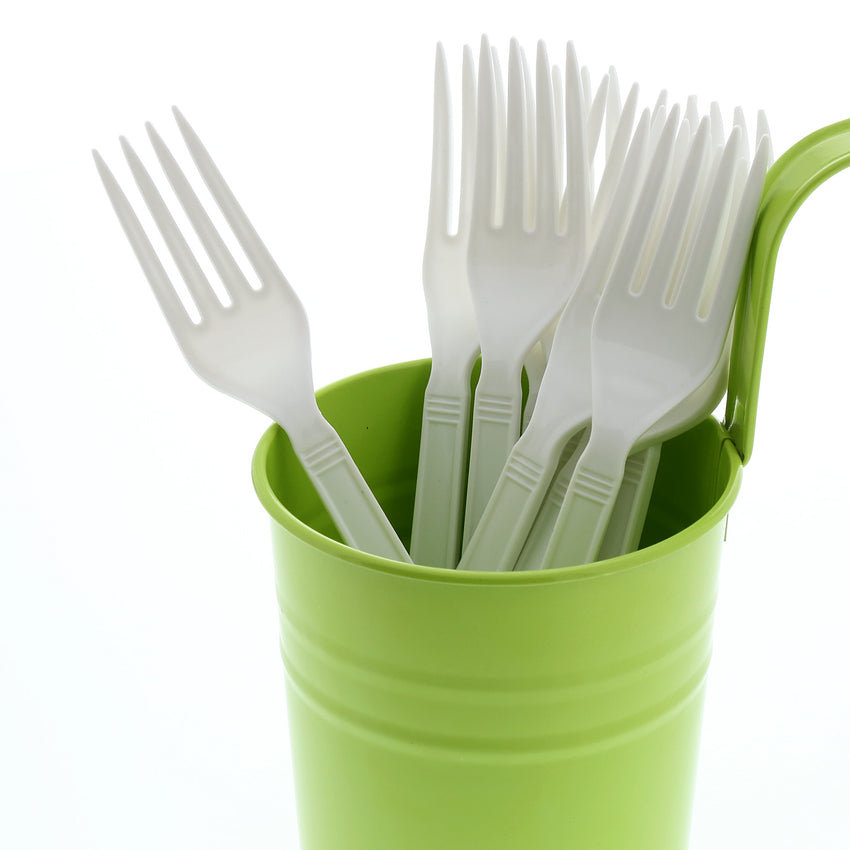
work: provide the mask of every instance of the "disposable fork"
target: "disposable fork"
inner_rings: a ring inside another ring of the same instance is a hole
[[[430,207],[423,264],[423,280],[429,324],[432,355],[431,373],[425,391],[410,552],[415,563],[454,568],[459,556],[466,472],[471,371],[479,350],[478,333],[467,277],[467,257],[475,144],[476,90],[474,61],[469,47],[464,47],[462,71],[462,125],[458,213],[456,229],[451,228],[452,182],[452,142],[449,77],[443,46],[438,44],[435,70],[434,119]]]
[[[560,230],[555,164],[556,146],[550,67],[543,42],[538,45],[536,115],[536,184],[532,193],[527,184],[527,103],[520,47],[512,40],[509,60],[504,203],[499,205],[494,176],[497,108],[492,60],[488,43],[483,39],[479,69],[477,149],[469,247],[468,273],[481,343],[482,367],[474,402],[464,533],[464,542],[470,538],[507,457],[520,432],[522,398],[520,378],[523,361],[548,324],[559,313],[575,288],[585,257],[589,211],[585,135],[580,74],[572,45],[568,48],[566,73],[567,177],[567,230]],[[527,198],[534,197],[533,228],[528,228]]]
[[[260,410],[281,425],[345,541],[360,550],[394,560],[411,561],[405,549],[335,430],[322,416],[316,403],[311,373],[309,331],[303,306],[249,221],[196,134],[175,107],[174,114],[183,138],[201,175],[259,278],[260,287],[254,290],[239,267],[165,144],[150,124],[146,127],[156,154],[176,194],[224,286],[232,304],[224,306],[214,292],[145,167],[125,138],[121,146],[143,197],[200,314],[200,322],[194,323],[182,304],[162,264],[123,191],[99,154],[94,152],[97,169],[120,222],[180,348],[195,372],[210,385]]]
[[[667,436],[688,427],[716,406],[722,396],[728,364],[721,358],[707,381],[645,434],[640,443],[648,447],[634,452],[626,460],[622,480],[599,551],[599,559],[620,555],[637,548],[660,457],[660,445]],[[578,460],[587,445],[588,432],[580,446],[561,465],[538,512],[515,566],[514,570],[533,570],[542,568],[544,555]],[[717,145],[717,139],[722,137],[722,122],[716,103],[711,109],[710,128],[714,146],[713,159],[704,166],[699,176],[687,220],[684,225],[686,234],[691,232],[704,206],[705,188],[724,149]],[[644,246],[644,272],[656,249],[663,217],[656,217],[655,237]],[[690,97],[686,107],[686,118],[690,127],[699,121],[696,98]]]
[[[591,85],[587,69],[582,67],[581,78],[584,99],[583,112],[586,128],[586,144],[588,185],[592,199],[595,191],[593,172],[593,162],[600,142],[602,126],[606,113],[608,90],[608,75],[603,77],[594,95],[590,96]],[[526,357],[524,365],[528,388],[522,416],[522,429],[526,427],[532,414],[550,351],[558,316],[556,315],[542,333],[540,338],[531,349]],[[556,141],[556,163],[555,174],[557,197],[563,197],[565,190],[562,163],[566,142],[566,133],[564,111],[564,89],[559,67],[555,64],[552,68],[552,88],[554,105]],[[558,225],[563,231],[567,228],[565,204],[560,211],[565,214]],[[590,233],[585,250],[590,250],[594,241]],[[620,119],[618,114],[610,117],[615,121]]]
[[[768,140],[761,140],[737,206],[732,204],[735,175],[741,164],[742,128],[735,125],[716,171],[707,202],[689,245],[681,243],[686,230],[672,212],[645,281],[634,281],[636,253],[623,251],[594,318],[592,349],[593,422],[589,442],[576,466],[543,560],[543,569],[587,563],[595,560],[622,477],[625,460],[641,436],[707,380],[721,355],[727,337],[745,257],[763,185],[769,148]],[[728,235],[723,262],[717,282],[705,280],[711,260]],[[677,281],[677,260],[684,252],[688,259]],[[730,216],[735,223],[728,229]]]
[[[635,132],[608,216],[575,292],[564,310],[558,323],[548,366],[542,382],[536,407],[526,430],[514,446],[480,522],[462,556],[458,569],[507,571],[513,568],[567,442],[589,424],[591,409],[590,370],[590,326],[612,261],[622,240],[633,209],[637,211],[634,220],[644,229],[648,228],[661,193],[667,178],[679,121],[679,110],[674,106],[647,169],[645,164],[650,144],[651,123],[649,110],[645,110]]]
[[[598,559],[610,558],[631,552],[638,546],[661,453],[661,443],[669,437],[693,425],[717,407],[726,391],[731,343],[731,333],[729,333],[721,356],[708,380],[697,390],[692,393],[640,438],[639,444],[649,448],[633,452],[626,462],[623,479],[598,554]],[[740,203],[750,162],[745,118],[742,109],[738,106],[735,110],[734,125],[741,128],[743,153],[733,184],[730,209],[736,209]],[[736,222],[734,216],[729,215],[722,246],[712,259],[712,264],[707,275],[707,285],[703,301],[710,301]],[[759,110],[756,128],[756,140],[767,140],[768,150],[766,168],[771,166],[769,130],[764,112]],[[697,115],[695,99],[690,98],[687,113]],[[722,148],[717,148],[718,160]],[[564,493],[569,482],[564,483]]]

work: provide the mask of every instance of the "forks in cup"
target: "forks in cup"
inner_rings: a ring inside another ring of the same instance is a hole
[[[314,396],[308,323],[302,304],[243,211],[201,141],[177,108],[173,111],[184,140],[201,175],[261,282],[258,290],[252,287],[214,226],[182,170],[155,129],[148,123],[148,134],[160,163],[232,302],[225,306],[217,297],[146,168],[126,139],[120,143],[137,185],[201,316],[196,324],[188,314],[124,192],[98,152],[94,152],[95,163],[111,203],[180,348],[193,370],[210,385],[272,417],[286,432],[295,451],[342,536],[348,545],[378,556],[407,562],[411,559],[338,434],[320,413]]]

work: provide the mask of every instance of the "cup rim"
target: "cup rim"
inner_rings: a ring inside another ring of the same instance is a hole
[[[636,568],[661,559],[693,543],[721,521],[728,513],[740,489],[743,469],[741,458],[726,430],[712,415],[704,421],[710,421],[721,437],[721,450],[731,458],[733,472],[728,483],[711,508],[693,523],[675,534],[647,547],[625,555],[587,564],[532,571],[510,572],[462,571],[398,561],[367,553],[330,538],[315,530],[292,514],[278,498],[271,486],[266,472],[269,453],[274,442],[283,429],[275,423],[268,427],[259,440],[252,458],[252,479],[256,494],[272,520],[305,544],[352,565],[419,580],[489,586],[522,586],[586,580]],[[360,372],[329,384],[317,392],[318,398],[336,389],[374,374],[412,367],[423,361],[410,361]]]

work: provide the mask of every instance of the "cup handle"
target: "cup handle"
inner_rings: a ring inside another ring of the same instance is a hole
[[[803,139],[783,154],[768,172],[738,299],[730,364],[729,386],[724,424],[744,463],[748,462],[753,448],[756,414],[768,318],[776,260],[782,238],[792,218],[805,199],[827,179],[850,165],[850,118],[816,131]]]

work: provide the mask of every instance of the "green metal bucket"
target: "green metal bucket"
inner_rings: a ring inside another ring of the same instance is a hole
[[[254,453],[253,478],[259,498],[270,513],[301,850],[681,850],[687,846],[725,517],[734,502],[751,446],[770,291],[778,244],[795,209],[821,181],[850,162],[850,120],[812,135],[779,159],[768,178],[738,310],[726,424],[711,418],[665,444],[640,551],[590,565],[536,572],[475,574],[388,561],[344,546],[281,428],[269,428]],[[319,392],[320,407],[339,433],[403,540],[409,543],[423,396],[430,364],[423,360],[356,375]]]

